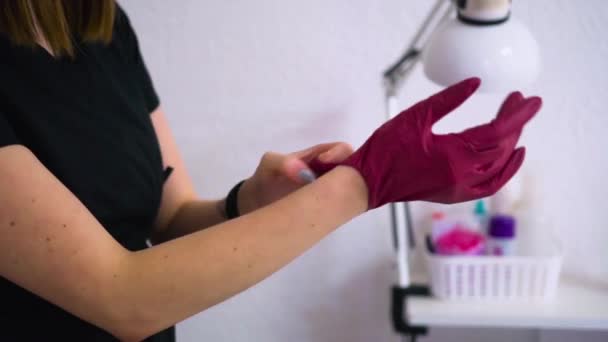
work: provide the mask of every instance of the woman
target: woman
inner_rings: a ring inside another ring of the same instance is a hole
[[[137,39],[125,13],[111,0],[80,1],[62,0],[3,0],[0,4],[0,75],[0,214],[0,339],[10,341],[48,340],[85,341],[172,341],[174,324],[224,300],[266,278],[353,217],[390,202],[420,200],[448,203],[467,201],[493,194],[513,176],[524,160],[524,149],[515,147],[524,126],[540,108],[540,98],[509,94],[494,121],[456,134],[434,135],[431,126],[467,99],[479,85],[479,79],[467,79],[411,107],[373,133],[366,143],[354,153],[343,143],[322,144],[290,155],[266,153],[252,177],[234,187],[223,201],[197,199],[138,49]],[[147,239],[155,244],[148,249]]]

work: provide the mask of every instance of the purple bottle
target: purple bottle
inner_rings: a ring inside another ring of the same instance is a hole
[[[508,256],[516,254],[515,242],[516,224],[514,217],[507,215],[496,215],[491,218],[488,230],[487,253],[488,255],[501,256]]]

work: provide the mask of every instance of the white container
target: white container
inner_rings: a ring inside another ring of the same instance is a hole
[[[432,294],[440,299],[455,300],[549,300],[554,297],[557,289],[562,262],[562,254],[558,242],[554,241],[551,251],[545,255],[527,256],[444,256],[426,253],[427,264],[429,269]]]
[[[511,256],[516,255],[516,242],[515,238],[507,238],[489,237],[486,241],[486,250],[488,255],[503,256]]]

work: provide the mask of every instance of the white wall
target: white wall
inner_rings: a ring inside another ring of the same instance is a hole
[[[323,141],[346,140],[357,146],[384,120],[379,72],[400,54],[431,5],[431,1],[310,0],[305,1],[247,0],[121,0],[136,27],[149,69],[201,196],[222,197],[235,182],[251,174],[264,150],[288,152]],[[608,165],[608,112],[608,40],[605,33],[608,20],[608,1],[537,0],[513,2],[515,15],[528,24],[542,46],[545,68],[539,82],[523,92],[543,95],[545,108],[526,131],[523,141],[529,148],[527,167],[537,175],[543,189],[545,210],[553,215],[558,233],[567,239],[566,271],[605,282],[608,277],[608,208],[606,204]],[[388,321],[388,289],[393,280],[392,256],[386,211],[378,210],[365,215],[336,232],[286,268],[259,285],[179,325],[179,341],[396,341]],[[433,329],[429,341],[541,341],[537,331],[491,329]],[[502,98],[478,95],[440,126],[443,131],[490,119]],[[404,90],[403,107],[438,90],[417,72]],[[547,333],[543,340],[599,341],[608,339],[605,333]]]

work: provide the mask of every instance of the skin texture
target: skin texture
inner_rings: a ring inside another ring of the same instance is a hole
[[[309,185],[298,184],[264,196],[263,208],[250,207],[250,213],[234,220],[224,221],[216,201],[198,201],[160,108],[152,116],[166,164],[176,168],[166,186],[156,225],[157,234],[175,238],[143,251],[128,252],[114,240],[76,197],[45,168],[27,148],[17,145],[0,148],[0,193],[9,195],[0,197],[0,275],[125,341],[138,341],[224,300],[264,279],[290,262],[338,227],[365,211],[367,204],[367,189],[360,175],[351,168],[341,166]],[[266,154],[252,183],[268,181],[262,175],[293,177],[293,155]],[[310,157],[317,157],[321,153],[343,144],[332,144],[329,149],[321,148]],[[245,202],[258,203],[245,194]]]
[[[242,185],[238,202],[242,217],[227,221],[222,210],[222,201],[202,200],[197,198],[161,108],[150,114],[160,143],[164,164],[172,166],[175,170],[165,185],[161,206],[155,223],[153,240],[158,244],[146,250],[131,253],[113,239],[77,198],[46,169],[26,147],[15,145],[0,148],[0,220],[0,275],[125,341],[138,341],[210,307],[250,287],[283,267],[337,228],[368,209],[370,205],[369,189],[377,192],[362,169],[378,165],[360,160],[359,164],[350,163],[352,149],[344,143],[323,144],[287,155],[270,152],[263,156],[253,176]],[[500,149],[509,155],[492,154],[493,160],[512,160],[511,146],[516,144],[522,127],[503,128],[507,134],[497,137],[490,133],[489,138],[507,146]],[[333,166],[312,183],[298,176],[313,163]],[[393,130],[403,133],[420,128],[399,122],[386,134],[374,133],[371,139],[395,136]],[[398,182],[417,182],[408,169],[398,169],[386,178]],[[515,94],[502,107],[519,106],[524,97]],[[386,159],[394,162],[403,156],[402,150],[397,149]],[[431,198],[447,189],[440,183],[435,192],[427,194]],[[412,145],[426,142],[420,134],[420,141],[411,140]],[[441,110],[435,115],[445,115],[450,110]],[[479,136],[474,127],[468,134]],[[432,185],[427,171],[424,180]],[[440,160],[441,152],[432,156]]]
[[[162,109],[159,109],[150,115],[160,144],[164,166],[172,166],[174,170],[164,186],[161,208],[155,223],[155,233],[152,240],[156,242],[167,241],[225,221],[226,217],[224,211],[225,205],[224,200],[202,200],[197,197],[192,182],[174,139]],[[300,177],[300,171],[309,169],[307,163],[314,159],[319,158],[328,162],[341,162],[352,154],[353,150],[351,146],[342,142],[315,145],[304,150],[284,155],[276,152],[268,152],[264,154],[253,176],[246,180],[239,192],[238,199],[238,206],[241,214],[246,214],[271,203],[304,186],[308,183]]]

